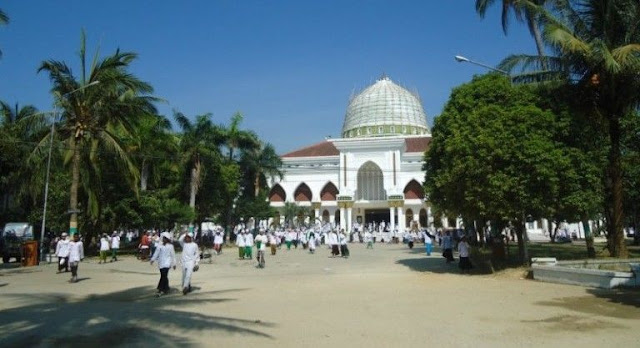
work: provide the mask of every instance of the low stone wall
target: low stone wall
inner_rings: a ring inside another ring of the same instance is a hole
[[[619,287],[640,287],[640,263],[630,262],[631,268],[631,272],[612,271],[595,269],[600,264],[616,264],[625,263],[628,261],[609,260],[597,261],[593,260],[585,261],[561,261],[554,264],[549,262],[537,263],[533,259],[532,270],[534,279],[542,281],[602,288],[609,289]]]

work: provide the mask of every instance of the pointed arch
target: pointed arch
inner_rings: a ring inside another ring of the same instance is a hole
[[[321,201],[335,201],[339,192],[337,188],[332,182],[328,182],[323,188],[320,193]]]
[[[277,185],[273,186],[269,193],[269,201],[272,202],[285,202],[286,200],[286,194],[283,188],[279,184],[275,184]]]
[[[310,189],[306,183],[302,182],[296,189],[294,193],[294,199],[296,202],[307,201],[311,201],[313,197],[312,198],[312,193]]]
[[[419,183],[414,179],[413,179],[405,186],[404,191],[404,195],[405,199],[424,199],[424,190],[421,184]]]
[[[359,168],[357,176],[357,189],[356,200],[386,200],[386,193],[384,189],[384,180],[382,171],[378,165],[371,161],[367,161]]]

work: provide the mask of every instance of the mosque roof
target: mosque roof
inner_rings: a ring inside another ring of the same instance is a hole
[[[287,153],[281,156],[283,158],[311,157],[334,156],[339,155],[339,151],[331,141],[324,140],[324,141]],[[431,141],[430,135],[425,137],[409,137],[405,138],[406,149],[405,152],[410,153],[415,153],[417,152],[422,153],[427,150]]]
[[[401,135],[429,135],[430,133],[426,120],[426,114],[422,106],[419,96],[396,84],[388,76],[384,76],[351,99],[346,111],[342,132],[343,138],[364,137],[394,136]]]
[[[325,140],[324,141],[287,153],[281,156],[283,158],[306,157],[336,156],[339,155],[339,152],[332,142]]]

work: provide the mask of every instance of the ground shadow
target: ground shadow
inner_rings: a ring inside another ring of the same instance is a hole
[[[636,290],[618,289],[599,289],[587,288],[586,291],[589,295],[584,296],[556,298],[546,301],[540,301],[535,304],[545,306],[560,307],[582,313],[622,319],[640,319],[640,291]]]
[[[413,258],[396,260],[396,263],[410,268],[411,270],[419,272],[425,272],[455,274],[460,274],[461,270],[458,266],[459,259],[456,258],[454,262],[446,263],[446,259],[433,253],[432,255],[424,258]],[[476,274],[473,268],[469,274]]]
[[[80,298],[67,294],[46,293],[42,294],[3,294],[11,301],[17,301],[18,307],[0,311],[0,335],[3,346],[44,346],[67,347],[106,346],[112,347],[127,346],[174,346],[189,347],[197,344],[188,337],[195,331],[206,331],[216,334],[235,334],[257,336],[269,339],[274,338],[261,330],[275,325],[259,321],[209,315],[176,309],[236,300],[232,298],[219,298],[215,296],[245,289],[230,289],[215,291],[195,292],[185,296],[175,289],[168,295],[156,299],[154,294],[155,288],[146,286],[133,288],[104,294],[96,294]]]

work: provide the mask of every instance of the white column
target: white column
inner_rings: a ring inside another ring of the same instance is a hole
[[[405,230],[406,224],[404,212],[404,207],[398,207],[398,232],[402,234]]]
[[[442,226],[445,228],[451,227],[449,225],[448,219],[443,213],[442,220]]]
[[[434,221],[431,208],[430,206],[428,207],[427,208],[427,227],[431,227],[433,225]]]
[[[345,225],[346,227],[346,209],[344,208],[340,208],[340,230],[345,229],[346,231]]]
[[[395,221],[395,212],[396,208],[395,207],[391,207],[389,208],[390,212],[390,230],[392,233],[395,229],[396,222]]]
[[[346,228],[345,230],[347,234],[351,233],[352,221],[352,215],[353,209],[354,208],[350,207],[346,209],[347,215],[346,224]]]
[[[321,209],[317,208],[314,210],[315,218],[317,220],[313,221],[313,225],[315,225],[316,221],[322,221],[322,216],[320,216],[320,210]]]
[[[329,223],[333,226],[335,223],[335,210],[331,211],[330,210],[329,219]]]

